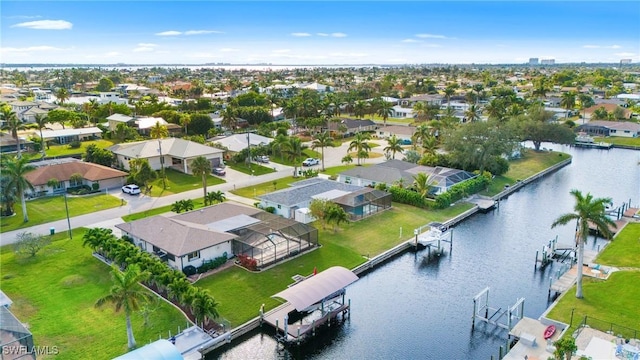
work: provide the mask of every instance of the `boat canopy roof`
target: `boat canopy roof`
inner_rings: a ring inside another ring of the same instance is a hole
[[[335,266],[319,273],[295,285],[272,296],[284,299],[294,306],[296,310],[301,311],[321,301],[327,297],[339,291],[357,280],[358,276],[348,269],[339,266]]]

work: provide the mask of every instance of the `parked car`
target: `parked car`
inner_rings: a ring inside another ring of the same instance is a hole
[[[270,160],[268,156],[264,155],[260,155],[262,156],[257,156],[253,159],[257,162],[262,163],[269,163]]]
[[[217,167],[216,167],[212,169],[212,173],[215,175],[219,176],[223,176],[227,173],[226,172],[223,168]]]
[[[401,145],[411,145],[412,143],[413,142],[409,139],[402,139],[400,142]]]
[[[319,159],[313,158],[306,158],[302,163],[303,166],[310,166],[319,165],[320,161]]]
[[[134,184],[129,184],[122,187],[122,192],[128,194],[134,195],[142,193],[141,192],[140,187]]]

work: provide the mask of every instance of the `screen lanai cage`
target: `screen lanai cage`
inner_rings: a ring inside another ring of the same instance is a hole
[[[252,216],[262,221],[260,222],[237,230],[231,231],[239,236],[233,243],[234,248],[233,251],[235,255],[244,255],[256,260],[258,268],[262,268],[317,246],[318,244],[318,230],[310,225],[303,224],[291,219],[287,219],[267,212],[262,212]]]
[[[34,344],[32,335],[28,329],[6,308],[4,306],[0,306],[0,348],[2,348],[2,352],[0,358],[5,359],[35,359],[35,356],[32,351],[33,351]]]
[[[342,207],[349,216],[349,220],[356,221],[379,212],[391,208],[392,199],[392,195],[389,193],[367,187],[364,188],[332,200],[331,201]]]

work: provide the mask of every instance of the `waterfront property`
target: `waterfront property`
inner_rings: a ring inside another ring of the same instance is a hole
[[[577,130],[593,136],[598,136],[631,137],[633,138],[640,137],[640,124],[627,121],[604,121],[600,120],[596,121],[595,120],[578,126]]]
[[[127,174],[122,171],[97,164],[81,161],[66,161],[59,163],[48,163],[29,172],[25,175],[26,179],[34,186],[34,191],[30,193],[33,196],[51,195],[65,192],[67,188],[74,188],[82,186],[89,186],[93,190],[102,190],[118,188],[124,185]],[[52,178],[58,182],[51,182]]]
[[[222,203],[216,205],[169,217],[156,216],[116,225],[125,235],[131,237],[135,245],[148,252],[157,255],[172,267],[182,271],[189,266],[198,268],[208,261],[224,256],[230,258],[237,254],[255,259],[258,268],[274,263],[288,257],[317,246],[317,230],[310,226],[276,216],[258,209],[238,204]]]
[[[402,180],[406,186],[410,186],[414,181],[414,176],[420,173],[424,173],[432,179],[431,188],[432,194],[439,194],[447,191],[453,186],[462,182],[476,177],[476,175],[463,170],[454,169],[443,167],[433,167],[423,166],[400,160],[388,160],[388,161],[368,167],[356,167],[343,172],[339,174],[337,181],[347,184],[352,184],[360,186],[374,186],[382,183],[390,185]]]
[[[217,167],[223,164],[222,154],[223,150],[203,145],[198,143],[177,138],[167,138],[163,139],[117,144],[107,148],[116,155],[117,163],[126,170],[130,169],[129,161],[133,159],[147,159],[152,169],[156,170],[160,170],[163,165],[166,168],[172,168],[178,171],[188,174],[192,174],[191,163],[196,157],[203,156],[211,162],[212,168]]]

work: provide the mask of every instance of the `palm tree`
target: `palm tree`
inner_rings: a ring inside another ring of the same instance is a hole
[[[8,187],[15,188],[21,199],[23,218],[24,223],[28,222],[28,217],[26,205],[25,192],[28,189],[33,190],[33,186],[25,177],[26,173],[34,169],[35,167],[29,164],[27,158],[22,158],[13,157],[5,159],[2,165],[2,170],[3,176],[9,177]]]
[[[393,114],[393,104],[389,102],[383,101],[382,100],[379,105],[377,112],[377,114],[381,116],[383,119],[383,125],[386,126],[386,122],[389,117]]]
[[[369,105],[364,101],[360,100],[355,103],[354,112],[354,113],[357,118],[363,118],[367,111],[367,107]]]
[[[427,138],[432,137],[433,135],[433,131],[432,127],[427,124],[420,124],[416,129],[412,137],[414,144],[419,144],[417,143],[423,144]]]
[[[452,86],[447,86],[444,91],[445,96],[447,99],[447,108],[450,108],[450,99],[452,95],[454,95],[456,91],[454,87]]]
[[[363,154],[366,154],[372,149],[367,141],[368,140],[372,139],[369,133],[360,132],[355,135],[354,139],[350,142],[349,147],[347,150],[349,152],[353,150],[356,150],[357,161],[357,165],[360,165],[360,160]]]
[[[349,221],[349,216],[343,208],[336,204],[332,204],[328,206],[325,216],[325,221],[328,223],[333,223],[333,228],[335,234],[340,223],[345,223]]]
[[[285,153],[289,159],[293,163],[294,169],[294,177],[298,176],[297,172],[297,168],[300,161],[303,146],[300,138],[294,136],[288,138],[288,142],[284,144]]]
[[[595,103],[592,97],[587,94],[580,94],[578,95],[578,99],[580,102],[580,109],[583,110],[583,122],[584,124],[585,114],[584,110],[594,105]]]
[[[56,93],[55,95],[58,99],[60,103],[60,105],[63,105],[65,101],[69,99],[70,95],[66,88],[60,88]]]
[[[325,131],[316,135],[311,147],[312,149],[321,148],[322,171],[326,170],[325,169],[324,152],[324,147],[333,147],[333,139],[327,131]]]
[[[201,176],[202,180],[203,190],[205,202],[206,204],[207,192],[207,178],[208,174],[212,172],[211,162],[203,156],[198,156],[192,161],[191,165],[192,173],[196,176]]]
[[[403,149],[401,144],[402,140],[396,137],[394,134],[391,138],[387,139],[388,144],[389,145],[384,148],[385,153],[391,152],[392,154],[392,159],[396,159],[395,158],[396,153],[402,153]]]
[[[110,290],[109,294],[97,300],[95,306],[99,307],[107,303],[113,304],[117,313],[123,309],[125,313],[128,344],[128,348],[132,349],[136,347],[130,316],[132,312],[137,311],[141,308],[142,303],[146,301],[150,298],[150,294],[146,292],[137,284],[147,278],[147,273],[141,271],[137,264],[130,264],[123,273],[114,265],[112,265],[112,277],[113,285]]]
[[[164,138],[168,136],[168,131],[167,126],[163,125],[158,120],[155,125],[150,129],[150,137],[154,139],[160,139]]]
[[[288,142],[288,138],[286,135],[280,134],[273,139],[273,140],[270,144],[271,149],[272,153],[272,157],[276,155],[276,153],[280,154],[281,159],[282,157],[282,149],[287,145],[284,145]]]
[[[481,117],[480,116],[481,112],[477,105],[473,104],[468,109],[465,113],[465,118],[466,116],[467,121],[472,122],[479,121]]]
[[[222,112],[222,118],[221,125],[232,131],[236,129],[238,124],[237,122],[237,118],[235,112],[235,111],[231,106],[227,106]]]
[[[598,231],[607,238],[610,238],[612,234],[610,227],[616,228],[616,224],[612,220],[607,217],[605,212],[607,205],[613,204],[611,198],[595,198],[589,193],[585,196],[578,190],[574,189],[570,193],[575,199],[574,212],[564,214],[557,218],[551,226],[553,228],[558,225],[564,225],[573,220],[577,220],[577,227],[575,235],[577,250],[578,263],[577,270],[576,297],[583,298],[582,285],[584,244],[587,240],[590,224],[594,225]]]
[[[199,288],[194,288],[196,289],[191,296],[189,307],[195,319],[196,324],[204,322],[206,324],[208,324],[210,319],[218,318],[219,316],[217,309],[218,304],[212,296],[210,295],[208,290],[203,289]]]
[[[184,127],[184,133],[187,134],[188,134],[188,126],[191,122],[191,117],[189,114],[185,113],[181,114],[179,119],[181,125]]]
[[[41,148],[43,158],[45,155],[46,157],[45,148],[45,142],[43,137],[42,130],[44,128],[46,128],[46,124],[48,124],[48,120],[46,115],[36,114],[34,118],[35,118],[35,122],[40,132]]]
[[[101,247],[105,244],[107,240],[111,239],[115,239],[111,229],[103,228],[89,228],[83,236],[83,247],[87,246],[91,248],[95,252],[99,251]]]
[[[0,115],[4,122],[2,129],[10,131],[12,136],[16,141],[17,147],[17,154],[18,158],[21,158],[21,152],[20,139],[18,136],[18,130],[24,129],[25,125],[17,116],[15,112],[11,110],[11,107],[5,105],[0,113]]]
[[[212,204],[224,202],[226,200],[226,196],[225,195],[222,191],[219,190],[217,191],[208,192],[205,197],[205,205],[212,205]]]
[[[568,91],[562,94],[562,96],[561,103],[560,101],[561,106],[567,110],[566,114],[566,118],[568,118],[569,112],[569,111],[575,107],[576,101],[576,93],[572,91]]]
[[[434,182],[435,184],[435,179],[431,176],[423,172],[413,175],[414,180],[412,185],[419,194],[425,199],[433,187]]]

